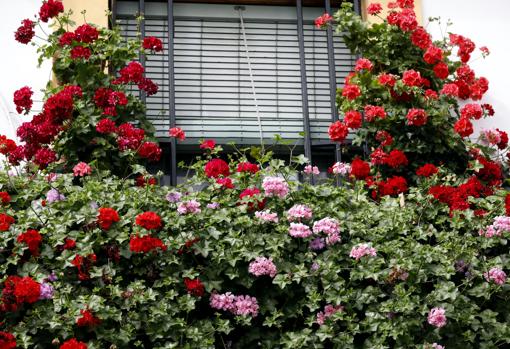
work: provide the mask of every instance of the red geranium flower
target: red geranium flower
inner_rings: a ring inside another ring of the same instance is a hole
[[[17,149],[16,143],[13,140],[9,139],[5,136],[4,135],[0,135],[0,154],[7,155]]]
[[[447,64],[443,62],[439,62],[439,63],[435,65],[433,69],[435,76],[439,78],[440,79],[446,79],[449,75],[448,65]]]
[[[216,142],[214,140],[210,139],[208,140],[204,140],[200,145],[200,149],[214,149],[216,144]]]
[[[382,10],[382,5],[379,3],[372,3],[367,6],[367,13],[371,15],[375,15],[379,14]]]
[[[104,230],[109,230],[112,224],[116,222],[119,222],[120,219],[118,214],[116,210],[112,208],[106,207],[101,207],[103,208],[99,208],[98,221],[99,226]]]
[[[41,21],[42,21],[46,23],[51,18],[55,17],[60,13],[64,12],[64,8],[62,2],[58,0],[46,0],[48,1],[44,1],[40,9],[39,14]]]
[[[153,95],[157,93],[159,89],[158,85],[154,83],[151,79],[145,78],[143,78],[137,85],[139,89],[146,92],[147,96],[149,96]]]
[[[430,45],[425,52],[423,57],[425,62],[429,64],[434,64],[442,60],[443,56],[443,52],[439,47],[432,45]]]
[[[361,96],[361,89],[358,87],[360,86],[348,84],[342,89],[342,96],[343,96],[350,100],[353,100]]]
[[[84,309],[80,310],[80,314],[82,315],[80,318],[76,319],[76,322],[77,326],[82,327],[93,327],[99,325],[102,321],[94,315],[90,310],[82,310]]]
[[[208,178],[219,178],[220,176],[227,177],[230,175],[230,171],[229,166],[225,161],[221,159],[216,158],[211,160],[206,164],[204,168],[205,174]]]
[[[333,21],[333,17],[327,13],[324,13],[323,15],[315,19],[315,26],[319,29],[330,22]]]
[[[473,119],[479,120],[483,115],[483,111],[482,107],[478,104],[474,103],[470,103],[472,104],[467,104],[463,106],[460,110],[462,118]]]
[[[257,164],[253,164],[249,162],[242,162],[238,164],[237,169],[236,171],[240,173],[249,173],[254,174],[258,172],[259,171],[259,167]]]
[[[11,223],[12,225],[15,221],[16,220],[12,217],[6,214],[2,213],[0,213],[0,231],[6,231],[10,229]]]
[[[64,241],[63,249],[66,250],[70,250],[75,248],[76,246],[76,241],[72,239],[68,238],[67,237]]]
[[[33,256],[38,256],[39,254],[39,247],[42,241],[42,237],[38,231],[37,230],[29,229],[24,233],[20,234],[17,238],[17,242],[21,243],[25,243],[27,245],[30,252]]]
[[[367,121],[368,122],[372,122],[377,118],[384,119],[386,116],[385,108],[380,106],[366,105],[364,109],[365,113],[365,117]]]
[[[71,51],[71,58],[74,59],[82,59],[87,60],[90,58],[91,54],[91,50],[87,47],[79,46],[75,46]]]
[[[160,160],[162,152],[161,148],[154,142],[144,142],[140,147],[137,152],[140,157],[143,158],[147,159],[152,162],[156,162]]]
[[[10,203],[11,199],[10,194],[9,196],[8,192],[2,191],[0,193],[0,200],[1,204],[6,205]]]
[[[444,85],[440,92],[442,94],[448,96],[454,97],[458,97],[459,95],[459,87],[454,83],[449,83]]]
[[[497,133],[498,131],[500,136],[500,141],[497,145],[500,150],[501,150],[505,149],[508,145],[509,139],[508,134],[504,131],[502,131],[498,129],[496,129]]]
[[[422,85],[423,80],[419,72],[418,72],[414,70],[408,70],[403,73],[402,80],[405,85],[411,87],[416,86],[418,87]]]
[[[234,187],[234,185],[231,179],[232,178],[226,177],[224,178],[218,178],[216,181],[216,183],[220,185],[224,188],[229,189],[233,189]]]
[[[378,77],[378,81],[381,85],[389,87],[393,87],[395,85],[396,81],[396,78],[391,74],[383,73]]]
[[[471,135],[474,131],[473,126],[469,119],[465,118],[461,118],[455,123],[454,128],[455,132],[456,132],[462,137],[467,137]]]
[[[32,279],[32,278],[27,276],[19,279],[15,284],[14,289],[14,295],[18,304],[25,303],[30,303],[28,304],[35,303],[39,299],[40,293],[40,284]]]
[[[159,229],[162,227],[162,223],[161,218],[157,213],[150,211],[148,211],[137,215],[135,224],[144,228],[148,230],[152,230]]]
[[[355,158],[351,163],[351,168],[350,175],[355,177],[357,179],[362,180],[368,177],[370,173],[370,165],[366,162],[358,158]]]
[[[342,142],[347,138],[348,132],[349,134],[348,128],[345,124],[339,121],[336,121],[330,125],[328,131],[329,137],[332,142]]]
[[[98,133],[105,134],[114,133],[116,130],[116,125],[114,121],[108,118],[104,118],[104,119],[99,120],[97,124],[96,125],[96,130]]]
[[[428,48],[432,42],[431,36],[430,35],[423,27],[419,26],[411,35],[411,40],[414,45],[424,50]]]
[[[19,27],[15,33],[15,40],[23,44],[28,44],[32,39],[35,35],[35,32],[33,28],[34,28],[35,24],[34,22],[28,19],[24,19],[21,26]]]
[[[373,64],[369,59],[363,58],[359,58],[356,63],[355,66],[355,71],[363,71],[361,70],[371,71],[373,68]]]
[[[33,103],[32,98],[33,92],[31,88],[27,86],[25,86],[14,92],[14,96],[13,100],[16,106],[16,110],[20,115],[23,111],[25,115],[29,113],[32,107]]]
[[[425,111],[426,110],[413,108],[408,111],[408,112],[406,116],[407,120],[407,124],[411,126],[422,126],[426,124],[427,122],[427,115]]]
[[[510,216],[510,193],[505,196],[505,208],[506,216]]]
[[[98,39],[99,35],[99,34],[98,30],[94,27],[88,24],[83,24],[76,29],[74,33],[75,35],[75,40],[79,42],[86,43],[91,43]]]
[[[88,347],[86,343],[78,341],[74,338],[71,339],[63,343],[60,347],[60,349],[87,349]]]
[[[72,44],[76,39],[76,36],[74,32],[66,32],[62,34],[59,39],[59,45],[63,47],[64,46],[68,46]]]
[[[201,282],[199,278],[193,279],[193,280],[189,278],[184,278],[184,283],[187,290],[189,294],[191,294],[194,296],[199,297],[203,296],[205,292],[205,288],[203,283]]]
[[[257,188],[248,188],[246,189],[240,193],[239,198],[239,204],[243,204],[248,205],[248,208],[251,212],[254,208],[254,202],[249,202],[252,197],[261,193],[259,189]],[[256,202],[258,209],[261,210],[265,207],[266,200],[264,198],[263,200],[257,201]]]
[[[153,36],[149,36],[149,37],[144,38],[143,43],[142,45],[144,49],[151,50],[155,52],[159,52],[163,51],[163,47],[162,42],[161,40]]]
[[[15,338],[11,333],[0,331],[0,348],[3,349],[15,349],[17,345]]]
[[[425,177],[429,177],[437,173],[438,173],[439,169],[435,166],[432,164],[426,164],[416,170],[416,174],[419,176]]]
[[[378,188],[378,192],[380,196],[393,196],[402,193],[406,192],[408,190],[407,183],[406,179],[402,177],[398,176],[394,176],[385,181],[381,181],[377,183]]]
[[[136,178],[136,186],[140,187],[144,187],[148,185],[154,185],[158,184],[158,180],[154,177],[150,176],[145,176],[141,175]]]
[[[344,116],[344,117],[343,121],[346,126],[351,129],[357,129],[361,127],[362,125],[362,116],[360,112],[356,111],[347,111]]]
[[[381,130],[376,133],[376,140],[380,142],[382,147],[391,145],[393,142],[393,137],[387,131]]]
[[[147,235],[141,237],[137,235],[135,236],[131,236],[130,241],[130,251],[137,253],[147,253],[159,248],[163,251],[167,251],[167,247],[160,239]]]
[[[386,162],[385,163],[389,166],[393,168],[403,167],[408,165],[408,160],[404,152],[403,152],[399,150],[392,150],[388,155],[386,158]]]
[[[185,140],[186,136],[183,130],[182,129],[178,127],[174,127],[169,130],[169,133],[170,137],[173,137],[181,141]]]

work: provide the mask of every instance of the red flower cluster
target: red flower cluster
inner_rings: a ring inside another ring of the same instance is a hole
[[[381,181],[377,183],[378,194],[382,197],[383,196],[394,196],[406,192],[408,188],[406,179],[400,176],[393,176],[385,181]]]
[[[80,310],[81,317],[75,320],[78,327],[94,327],[100,324],[101,320],[95,316],[94,315],[91,311],[87,309],[85,310],[81,309],[83,310]]]
[[[386,113],[384,107],[380,106],[366,105],[364,109],[365,113],[365,117],[368,122],[372,122],[377,118],[382,119],[386,118]]]
[[[0,348],[3,349],[15,349],[17,345],[15,338],[11,333],[0,331]]]
[[[88,24],[83,24],[76,29],[74,33],[75,40],[79,42],[86,43],[91,43],[98,39],[99,35],[99,31],[94,27]]]
[[[124,84],[133,83],[137,84],[139,89],[145,91],[148,96],[155,94],[158,90],[158,86],[151,80],[143,77],[144,73],[144,69],[142,65],[138,62],[130,62],[127,66],[123,68],[119,71],[120,77],[113,81],[113,84]]]
[[[442,60],[443,56],[443,52],[439,47],[432,45],[430,45],[425,52],[423,58],[426,63],[433,65]]]
[[[471,53],[475,50],[476,46],[470,39],[463,36],[461,35],[451,34],[449,35],[450,43],[453,46],[457,46],[458,50],[457,54],[463,63],[465,63],[469,61]]]
[[[382,10],[383,9],[381,4],[379,3],[370,3],[367,7],[367,13],[371,15],[375,15],[379,14]]]
[[[454,83],[447,83],[449,84],[444,84],[442,90],[441,88],[440,94],[452,97],[459,97],[459,87]]]
[[[343,121],[346,126],[351,129],[357,129],[361,127],[362,125],[362,116],[360,112],[350,110],[352,111],[348,111],[345,113]]]
[[[63,243],[62,248],[65,250],[70,250],[75,248],[76,246],[76,241],[72,239],[68,238],[67,237],[64,241],[64,245]]]
[[[119,91],[115,91],[109,88],[100,87],[102,88],[97,89],[94,96],[94,101],[97,107],[103,110],[103,115],[116,116],[117,114],[116,106],[124,106],[128,104],[128,100],[126,96],[123,92]]]
[[[163,51],[163,47],[162,42],[161,40],[155,37],[151,36],[144,38],[142,45],[144,49],[151,50],[155,52],[159,52]]]
[[[201,282],[199,278],[193,279],[188,278],[184,278],[184,283],[188,293],[194,296],[199,297],[203,296],[205,292],[205,288],[203,283]]]
[[[462,107],[460,111],[461,113],[461,117],[463,118],[472,119],[476,119],[476,120],[480,119],[483,115],[483,110],[482,108],[479,104],[473,103],[469,104],[467,104]]]
[[[502,131],[498,129],[495,130],[499,133],[500,138],[500,142],[496,144],[499,149],[501,150],[505,149],[508,145],[509,139],[508,134],[504,131]]]
[[[156,162],[160,160],[162,154],[162,150],[158,145],[157,143],[153,142],[145,142],[138,148],[137,153],[140,157],[148,160],[151,162]]]
[[[97,259],[96,255],[94,254],[89,254],[88,256],[84,257],[80,255],[77,254],[71,263],[78,269],[78,278],[82,281],[89,280],[90,278],[89,270],[92,264],[96,263]]]
[[[200,149],[209,149],[211,150],[215,148],[216,144],[216,142],[214,140],[210,139],[208,140],[204,140],[200,145]]]
[[[24,19],[21,26],[19,27],[15,33],[15,40],[23,44],[28,44],[32,39],[35,35],[35,32],[33,28],[35,27],[35,23],[32,21],[28,19]]]
[[[378,81],[381,85],[389,87],[394,87],[395,83],[396,83],[396,79],[394,75],[385,73],[383,73],[378,76]]]
[[[136,186],[140,187],[144,187],[150,185],[154,185],[158,184],[158,182],[156,178],[151,176],[145,176],[141,175],[137,177],[135,181]]]
[[[496,186],[501,184],[503,177],[503,173],[500,165],[494,161],[485,158],[480,156],[481,157],[477,157],[478,162],[484,166],[478,171],[476,175],[478,179],[482,180],[490,186]]]
[[[98,223],[101,229],[105,230],[109,230],[113,223],[121,221],[120,220],[120,218],[116,210],[112,208],[106,207],[102,207],[98,209],[99,213],[97,219],[98,219]]]
[[[393,144],[393,138],[391,135],[391,134],[384,130],[381,130],[376,133],[376,139],[379,143],[380,142],[381,147],[388,146],[392,144]]]
[[[230,169],[228,163],[221,159],[216,158],[211,160],[206,164],[204,168],[205,174],[208,178],[217,178],[221,176],[226,177],[230,176]]]
[[[65,342],[61,345],[59,349],[87,349],[88,347],[86,344],[86,343],[78,341],[74,338],[71,339]]]
[[[439,169],[435,166],[432,164],[426,164],[416,170],[416,174],[419,176],[424,177],[429,177],[437,173],[438,173]]]
[[[216,181],[216,183],[222,186],[222,188],[228,189],[232,189],[235,187],[233,183],[231,178],[227,177],[221,177],[223,178],[218,178]]]
[[[426,110],[413,108],[408,111],[408,112],[406,116],[407,120],[407,124],[411,126],[422,126],[426,124],[427,122],[427,115],[425,111]]]
[[[24,233],[20,234],[17,238],[17,242],[26,244],[27,245],[30,252],[33,256],[38,256],[39,254],[39,248],[42,241],[42,237],[41,235],[37,230],[29,229]]]
[[[388,155],[385,161],[385,164],[393,168],[403,167],[408,165],[408,160],[404,152],[403,152],[399,150],[392,150]]]
[[[358,72],[363,70],[370,71],[373,69],[373,64],[369,59],[363,58],[359,58],[356,63],[355,66],[355,71],[359,71]]]
[[[5,136],[4,135],[0,135],[0,154],[7,155],[12,152],[16,150],[17,147],[15,142],[13,140],[9,139]]]
[[[0,194],[0,202],[2,205],[6,205],[10,203],[11,199],[10,195],[5,191],[1,191]]]
[[[4,213],[0,213],[0,231],[6,231],[10,229],[11,224],[15,223],[15,219],[12,217]]]
[[[150,211],[148,211],[137,215],[136,219],[135,224],[148,230],[152,230],[159,229],[162,227],[162,223],[161,218],[157,213]]]
[[[181,141],[185,140],[186,136],[184,131],[180,128],[178,127],[174,127],[169,130],[169,133],[170,137],[173,137]]]
[[[412,44],[422,49],[422,50],[426,50],[432,43],[432,40],[430,34],[421,26],[420,26],[415,29],[411,35],[411,40]]]
[[[510,216],[510,193],[505,196],[505,214],[506,216]]]
[[[442,80],[446,79],[449,75],[449,69],[447,64],[443,62],[439,62],[439,63],[435,65],[433,69],[435,76]]]
[[[33,103],[32,98],[33,92],[31,88],[27,86],[25,86],[14,92],[14,96],[13,100],[16,106],[16,110],[20,115],[23,111],[25,113],[23,114],[28,114],[30,111],[32,107]]]
[[[450,209],[450,214],[453,214],[453,211],[458,210],[466,210],[470,208],[470,204],[467,199],[470,197],[476,197],[474,198],[484,197],[492,194],[492,190],[481,183],[479,179],[475,177],[471,177],[466,183],[462,184],[457,187],[440,185],[431,187],[429,190],[429,194],[439,201],[448,205]]]
[[[328,131],[329,137],[332,142],[337,142],[341,143],[342,142],[346,139],[349,132],[348,127],[343,123],[339,121],[336,121],[330,125]]]
[[[365,179],[369,176],[370,172],[370,165],[366,162],[358,158],[355,158],[351,163],[351,168],[350,175],[355,177],[356,179],[361,180]]]
[[[51,18],[55,17],[60,13],[64,12],[64,8],[62,2],[58,0],[46,0],[42,5],[39,12],[39,16],[41,20],[42,21],[46,23]]]
[[[117,128],[117,135],[118,133],[117,143],[121,151],[125,151],[129,149],[134,150],[140,147],[141,143],[145,136],[145,131],[142,129],[134,127],[131,123],[124,123]]]
[[[400,12],[397,11],[393,11],[388,14],[387,19],[388,23],[392,25],[397,25],[402,30],[407,32],[411,32],[415,30],[418,26],[416,15],[412,8],[403,8]]]
[[[239,204],[244,205],[248,205],[248,209],[252,212],[255,208],[255,203],[257,206],[258,210],[262,210],[265,206],[266,202],[266,199],[258,200],[256,200],[254,204],[252,197],[261,193],[259,189],[257,188],[248,188],[246,189],[240,193],[239,198]]]
[[[351,84],[346,84],[342,90],[342,96],[343,96],[350,100],[354,100],[359,97],[361,96],[361,90],[359,86]]]
[[[91,54],[91,50],[87,47],[79,46],[75,46],[77,47],[72,48],[71,53],[71,58],[74,59],[82,59],[87,60],[90,58]]]
[[[488,90],[488,81],[485,77],[476,78],[474,72],[467,64],[463,64],[458,68],[456,72],[457,78],[454,82],[457,86],[459,90],[458,97],[464,100],[470,98],[474,100],[480,100],[483,96]]]
[[[259,170],[259,166],[256,164],[255,164],[248,162],[240,162],[237,167],[237,170],[235,170],[239,173],[249,173],[254,174],[258,172]]]
[[[414,70],[408,70],[403,73],[402,80],[405,85],[410,87],[414,87],[414,86],[418,87],[422,86],[423,82],[423,78],[422,78],[420,73]]]
[[[467,137],[471,135],[474,132],[472,123],[471,122],[468,118],[461,118],[455,123],[454,128],[455,132],[459,134],[462,137]]]
[[[333,21],[333,17],[327,13],[324,13],[323,15],[315,19],[314,23],[317,28],[319,29],[328,24],[328,23]]]
[[[96,131],[99,133],[104,134],[108,134],[116,132],[117,129],[114,121],[108,118],[104,118],[104,119],[99,120],[97,124],[96,125]]]
[[[146,253],[150,252],[159,248],[163,251],[167,251],[167,246],[160,239],[147,235],[141,237],[137,235],[135,236],[131,236],[130,241],[130,251],[137,253]]]
[[[24,303],[33,304],[40,298],[40,284],[29,277],[9,276],[4,282],[4,286],[2,293],[0,308],[0,311],[9,312],[13,312],[19,309],[20,306]]]

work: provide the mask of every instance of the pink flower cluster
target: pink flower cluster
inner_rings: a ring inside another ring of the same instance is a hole
[[[336,242],[340,241],[340,230],[338,221],[332,218],[327,217],[315,222],[312,229],[315,234],[324,233],[327,235],[326,242],[327,245],[331,245],[336,243]]]
[[[326,319],[330,317],[336,313],[344,310],[344,307],[340,305],[335,306],[331,305],[327,305],[324,307],[324,311],[321,311],[317,313],[317,320],[316,320],[319,325],[323,325]]]
[[[194,200],[190,200],[188,201],[184,201],[179,203],[177,208],[177,212],[182,215],[189,214],[193,214],[200,213],[201,211],[200,207],[201,205],[198,201]]]
[[[350,256],[352,258],[356,258],[354,259],[358,260],[365,256],[376,256],[376,252],[377,252],[375,248],[371,247],[367,244],[360,244],[356,246],[355,246],[351,249]]]
[[[312,232],[308,226],[301,223],[290,223],[289,231],[289,235],[296,238],[304,238],[308,237],[313,234],[312,233]]]
[[[303,172],[306,174],[311,175],[311,174],[315,175],[319,175],[320,173],[320,171],[318,167],[316,166],[308,165],[304,168]]]
[[[278,177],[265,177],[263,181],[262,186],[265,192],[265,197],[275,197],[284,198],[289,192],[289,188],[287,183],[284,178]]]
[[[480,133],[482,141],[486,144],[489,144],[496,145],[501,142],[501,137],[500,132],[494,129],[490,129],[488,130],[482,130]]]
[[[485,279],[489,282],[492,281],[496,284],[499,285],[503,285],[506,281],[507,276],[505,272],[501,269],[496,267],[493,267],[487,272],[483,274]]]
[[[84,162],[81,162],[76,165],[75,165],[73,169],[73,173],[75,177],[81,176],[90,175],[92,171],[92,169],[88,164]]]
[[[259,211],[255,212],[255,216],[259,219],[265,222],[271,222],[278,223],[279,220],[278,217],[277,213],[274,213],[269,210],[264,210],[266,211]]]
[[[303,219],[311,219],[312,217],[312,209],[309,207],[305,205],[300,204],[296,204],[287,211],[287,216],[289,221],[300,221]]]
[[[445,347],[436,343],[434,343],[431,345],[432,349],[445,349]]]
[[[446,325],[447,321],[445,314],[445,309],[440,307],[436,307],[432,309],[431,309],[428,315],[428,323],[433,326],[440,328]]]
[[[256,276],[260,276],[267,275],[273,278],[277,275],[277,269],[271,258],[262,257],[258,257],[253,261],[249,265],[248,272]]]
[[[479,235],[484,236],[488,238],[491,238],[495,236],[501,236],[503,232],[510,232],[510,217],[504,216],[499,216],[494,219],[494,220],[493,224],[487,227],[485,231],[482,228],[479,232]]]
[[[258,314],[259,306],[256,298],[245,295],[236,296],[231,293],[232,292],[228,292],[224,294],[219,294],[215,293],[211,294],[210,299],[210,306],[215,309],[221,310],[228,311],[235,315],[239,315],[246,316],[251,314],[255,318]]]
[[[340,175],[345,176],[349,174],[351,170],[351,168],[350,164],[341,162],[336,162],[332,167],[332,173],[336,175]]]

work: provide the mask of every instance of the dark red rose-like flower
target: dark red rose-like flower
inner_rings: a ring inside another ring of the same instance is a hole
[[[135,224],[144,228],[148,230],[159,229],[162,227],[162,223],[161,218],[157,213],[150,211],[148,211],[137,215]]]
[[[498,131],[500,136],[500,141],[497,145],[497,147],[501,150],[505,149],[508,145],[509,139],[508,134],[504,131],[502,131],[498,129],[496,129],[497,133]]]
[[[131,236],[130,241],[130,251],[137,253],[147,253],[155,250],[159,248],[163,251],[167,251],[167,246],[158,238],[153,237],[149,235],[143,236],[142,237],[135,235],[137,236]]]
[[[87,349],[88,347],[86,343],[78,341],[74,338],[71,339],[65,342],[61,345],[59,349]]]
[[[378,81],[381,85],[389,87],[393,87],[395,85],[396,81],[396,79],[394,75],[385,73],[383,73],[378,76]]]
[[[60,36],[59,41],[59,45],[63,47],[65,46],[69,46],[76,40],[76,36],[74,32],[65,32]]]
[[[439,47],[432,45],[430,45],[425,52],[423,57],[425,62],[432,65],[442,60],[443,56],[443,51]]]
[[[208,178],[217,178],[221,176],[226,177],[230,176],[230,171],[229,166],[224,160],[215,158],[211,160],[206,164],[204,168],[205,174]]]
[[[394,176],[384,181],[377,182],[378,192],[380,196],[394,196],[407,191],[408,189],[407,182],[405,178],[398,176]]]
[[[363,70],[370,71],[373,69],[373,64],[369,59],[363,58],[359,58],[356,63],[355,66],[355,71],[359,71],[358,72]]]
[[[388,22],[390,22],[390,16],[391,15],[397,18],[391,20],[392,21],[397,23],[389,23],[392,24],[397,24],[401,30],[407,32],[411,32],[415,30],[418,26],[418,22],[414,10],[409,8],[404,8],[400,13],[396,12],[390,13],[388,17]]]
[[[126,67],[122,68],[119,72],[120,76],[114,83],[124,83],[124,84],[132,82],[137,84],[141,82],[143,78],[144,70],[143,66],[138,62],[130,62]]]
[[[350,175],[355,177],[357,179],[362,180],[368,177],[370,173],[370,165],[366,162],[358,158],[355,158],[351,163],[351,168]]]
[[[184,278],[184,283],[188,293],[194,296],[199,297],[203,296],[205,292],[205,288],[203,283],[201,282],[199,278],[193,279],[188,278]]]
[[[458,97],[459,95],[459,87],[454,83],[447,83],[449,84],[444,84],[442,90],[441,88],[440,94],[452,97]]]
[[[396,1],[398,6],[403,9],[406,8],[410,8],[410,9],[414,8],[414,0],[398,0]]]
[[[76,323],[78,327],[94,327],[100,324],[101,320],[94,315],[91,311],[87,309],[85,310],[81,309],[83,310],[80,310],[81,317],[80,317],[76,319]]]
[[[48,1],[44,1],[41,7],[39,13],[40,20],[46,23],[51,18],[55,17],[60,13],[64,12],[64,8],[62,2],[59,0],[46,0]]]
[[[20,234],[17,238],[17,242],[26,244],[27,245],[30,252],[33,256],[38,256],[39,254],[39,248],[42,241],[42,237],[41,235],[37,230],[29,229],[24,233]]]
[[[428,119],[425,110],[421,109],[411,108],[408,112],[406,116],[407,120],[407,124],[411,126],[422,126],[426,124]]]
[[[393,142],[393,137],[387,131],[381,130],[376,133],[376,140],[380,142],[381,142],[381,147],[388,146],[392,144]]]
[[[131,123],[124,123],[118,127],[116,131],[119,136],[117,139],[117,143],[121,152],[129,149],[134,150],[140,147],[145,135],[145,130],[134,127]]]
[[[474,119],[478,120],[479,119],[483,116],[483,112],[482,108],[479,104],[473,103],[469,104],[467,104],[462,107],[460,111],[461,113],[461,117],[464,118],[470,119]]]
[[[417,169],[416,172],[417,175],[423,177],[429,177],[437,173],[438,173],[439,169],[435,166],[432,164],[428,163]]]
[[[367,13],[371,15],[375,15],[379,14],[382,10],[383,9],[381,4],[379,3],[372,3],[367,6]]]
[[[473,83],[475,79],[475,72],[471,69],[469,65],[465,64],[462,64],[456,71],[457,76],[459,80],[461,80],[466,83],[469,84]]]
[[[33,103],[32,98],[33,92],[31,88],[27,86],[25,86],[14,92],[14,96],[13,100],[16,106],[16,111],[20,114],[24,112],[24,114],[28,114],[30,111],[32,107]]]
[[[257,164],[253,164],[249,162],[240,162],[237,167],[236,171],[239,173],[249,173],[254,174],[258,172],[259,171],[259,167]]]
[[[367,122],[372,122],[377,119],[377,118],[382,119],[386,118],[386,113],[384,107],[380,106],[366,105],[364,109],[365,113],[365,118]]]
[[[358,87],[360,86],[348,84],[342,89],[342,96],[343,96],[350,100],[354,100],[360,96],[361,96],[361,89]]]
[[[11,198],[8,192],[4,191],[0,191],[0,204],[5,205],[9,204],[11,200]]]
[[[97,124],[96,125],[96,131],[99,133],[103,134],[107,134],[116,132],[116,125],[114,121],[108,118],[104,118],[104,119],[99,120]]]
[[[84,257],[80,255],[77,254],[74,258],[71,263],[74,266],[78,269],[78,276],[79,280],[84,281],[89,280],[90,278],[89,270],[92,264],[96,263],[97,259],[96,255],[94,254],[89,254],[88,256]]]
[[[10,229],[11,224],[15,223],[15,219],[12,217],[4,213],[0,213],[0,231],[6,231]]]
[[[265,199],[255,201],[255,203],[249,200],[252,198],[252,197],[261,193],[259,189],[257,188],[248,188],[246,189],[240,193],[239,198],[239,204],[243,205],[248,205],[248,209],[251,211],[255,209],[255,205],[256,203],[258,209],[261,210],[265,207],[266,201]]]
[[[138,88],[141,90],[146,92],[147,96],[149,96],[153,95],[157,93],[159,88],[152,80],[147,78],[143,78],[138,84]]]
[[[216,142],[214,140],[210,139],[208,140],[204,140],[200,145],[200,149],[209,149],[211,150],[215,148],[216,144]]]
[[[371,153],[373,154],[370,154],[371,162],[372,165],[381,165],[386,163],[386,161],[388,154],[385,153],[383,149],[379,148],[378,148]]]
[[[103,207],[98,209],[98,218],[97,216],[99,226],[104,230],[109,230],[112,224],[120,221],[120,218],[116,210],[112,208],[107,207]]]
[[[408,70],[403,73],[402,80],[405,85],[411,87],[416,86],[418,87],[422,85],[423,80],[419,72],[418,72],[414,70]]]
[[[234,185],[231,178],[227,177],[223,177],[225,178],[218,178],[216,181],[216,183],[222,186],[222,188],[229,189],[233,189],[234,187]]]
[[[170,137],[173,137],[181,141],[185,140],[186,136],[184,131],[180,128],[178,127],[174,127],[169,130],[169,133]]]
[[[15,349],[17,345],[15,338],[11,333],[0,331],[0,349]]]
[[[75,248],[76,246],[76,241],[72,239],[68,238],[67,237],[64,241],[63,248],[65,250],[70,250]]]
[[[162,153],[162,149],[154,142],[144,142],[140,147],[137,152],[140,157],[143,158],[147,159],[152,162],[156,162],[160,160]]]
[[[483,95],[487,92],[489,87],[489,83],[487,79],[483,77],[479,77],[481,78],[476,79],[470,87],[470,98],[474,100],[478,100],[482,99]]]
[[[487,115],[488,116],[494,116],[495,112],[491,104],[482,104],[482,108],[483,110]]]
[[[40,284],[32,279],[32,278],[27,276],[19,279],[16,283],[14,287],[14,295],[18,304],[25,303],[31,304],[36,302],[39,298],[40,294]]]
[[[57,159],[56,153],[52,150],[47,148],[40,148],[36,153],[33,162],[37,165],[42,169],[46,168],[49,164],[55,162]]]
[[[328,131],[329,137],[332,142],[342,142],[346,139],[349,132],[348,127],[343,123],[339,121],[336,121],[330,125]]]
[[[455,123],[454,128],[455,132],[456,132],[462,137],[467,137],[471,135],[474,131],[473,126],[470,120],[466,118],[461,118]]]
[[[33,28],[34,28],[35,24],[34,22],[28,19],[24,19],[21,26],[19,27],[15,33],[15,40],[23,44],[28,44],[32,39],[35,35],[35,32]]]
[[[427,89],[425,92],[425,97],[429,99],[436,100],[440,97],[439,96],[437,92],[431,89]]]
[[[159,52],[163,51],[163,47],[162,42],[161,40],[155,37],[151,36],[144,38],[142,46],[143,46],[143,48],[147,50],[151,50],[155,52]]]
[[[5,136],[4,135],[0,135],[0,154],[7,155],[12,152],[17,148],[16,144],[13,140],[9,139]]]
[[[408,160],[404,152],[395,149],[391,151],[388,155],[386,159],[386,165],[391,166],[389,167],[396,168],[406,166],[408,165]]]
[[[144,187],[150,185],[150,186],[158,184],[158,180],[154,177],[150,176],[145,176],[141,175],[136,178],[136,186],[140,187]]]
[[[446,79],[449,75],[448,65],[447,64],[443,62],[439,62],[439,63],[435,65],[433,69],[435,76],[439,78],[440,79]]]
[[[346,126],[351,129],[357,129],[361,127],[362,125],[362,116],[360,112],[350,110],[352,111],[348,111],[345,113],[343,121]]]
[[[90,58],[91,54],[91,50],[87,47],[79,46],[75,46],[77,47],[72,48],[71,53],[71,58],[74,59],[82,59],[87,60]]]
[[[500,165],[497,163],[483,157],[478,157],[478,161],[484,166],[477,172],[476,177],[485,182],[490,186],[500,185],[503,177],[503,173]]]
[[[420,26],[416,28],[411,35],[411,40],[413,44],[414,45],[422,49],[423,50],[425,50],[431,45],[432,41],[430,34],[421,26]]]
[[[83,24],[76,29],[74,33],[75,35],[75,40],[79,42],[86,43],[91,43],[98,39],[99,35],[99,34],[98,30],[94,27],[88,24]]]

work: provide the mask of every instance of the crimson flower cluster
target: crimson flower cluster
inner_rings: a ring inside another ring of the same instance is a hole
[[[32,21],[28,19],[24,19],[21,26],[19,27],[15,33],[15,40],[23,44],[27,44],[32,40],[35,35],[34,26],[35,28],[35,23]]]
[[[99,225],[101,229],[105,230],[109,230],[113,224],[113,223],[118,222],[119,222],[120,218],[116,210],[112,208],[104,207],[98,209],[99,214],[97,219]]]

